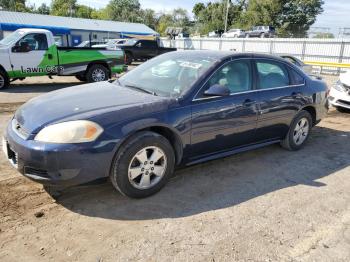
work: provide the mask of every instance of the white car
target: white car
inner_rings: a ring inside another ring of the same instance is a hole
[[[330,91],[329,98],[329,100],[330,104],[340,110],[345,108],[350,110],[350,70],[347,71],[347,72],[340,74],[339,80],[333,85]]]
[[[230,30],[224,33],[221,37],[224,38],[234,38],[245,37],[245,31],[240,29],[230,29]]]

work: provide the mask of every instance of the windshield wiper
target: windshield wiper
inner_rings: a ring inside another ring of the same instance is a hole
[[[157,94],[155,92],[144,89],[143,88],[131,85],[125,85],[125,87],[131,88],[141,91],[145,93],[152,94],[152,95],[157,96]]]

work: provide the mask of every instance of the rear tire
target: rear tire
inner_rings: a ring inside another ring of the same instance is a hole
[[[281,142],[281,146],[286,149],[291,151],[295,151],[301,149],[305,144],[309,137],[312,126],[312,118],[310,114],[306,111],[302,110],[296,115],[291,124],[288,132],[285,138]]]
[[[86,78],[88,82],[94,82],[107,81],[109,78],[109,70],[104,66],[100,64],[94,64],[96,65],[92,65],[88,70],[87,75],[86,73]]]
[[[3,90],[9,87],[9,83],[10,83],[9,79],[6,73],[2,70],[0,70],[0,90]]]
[[[175,162],[175,156],[173,148],[166,138],[156,133],[147,131],[136,134],[136,135],[128,140],[121,148],[117,154],[113,162],[110,175],[110,179],[114,187],[124,195],[133,198],[142,198],[150,196],[158,192],[167,182],[173,173]]]

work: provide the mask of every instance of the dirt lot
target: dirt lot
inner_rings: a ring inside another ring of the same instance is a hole
[[[94,186],[69,189],[56,202],[40,186],[19,175],[0,154],[0,261],[194,261],[350,261],[350,114],[332,110],[327,118],[314,128],[312,135],[305,148],[298,152],[288,152],[276,145],[180,170],[167,186],[158,195],[142,200],[131,200],[120,195],[108,183]],[[47,90],[65,87],[77,81],[69,78],[61,78],[54,88],[47,84],[18,86],[6,92],[0,92],[0,100],[3,108],[0,112],[0,131],[4,129],[5,123],[11,116],[9,112],[27,99]],[[43,79],[31,79],[35,82]]]

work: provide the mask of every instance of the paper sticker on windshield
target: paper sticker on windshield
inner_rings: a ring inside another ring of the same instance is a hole
[[[190,62],[182,62],[180,65],[180,66],[185,67],[196,69],[199,69],[202,65],[202,64]]]

